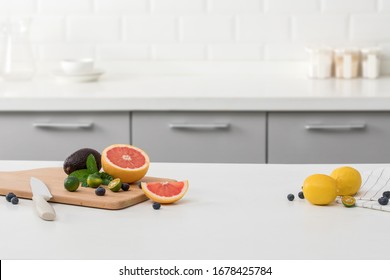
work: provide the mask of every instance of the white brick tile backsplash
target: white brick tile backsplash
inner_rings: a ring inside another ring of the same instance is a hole
[[[205,12],[206,8],[206,0],[151,0],[151,9],[153,13],[160,14],[187,14],[200,13]]]
[[[153,46],[152,51],[153,59],[160,60],[204,60],[206,57],[206,46],[202,44],[158,44]]]
[[[306,43],[328,43],[330,44],[334,43],[338,43],[346,41],[348,37],[348,17],[344,15],[300,15],[293,17],[293,37],[294,41],[298,41]]]
[[[77,59],[81,58],[90,57],[95,58],[95,46],[88,44],[46,44],[41,46],[39,51],[41,59],[46,60],[52,60],[59,61],[63,59]]]
[[[368,41],[380,43],[390,43],[390,34],[389,30],[390,24],[390,15],[380,14],[382,15],[377,15],[371,14],[373,15],[356,15],[352,16],[351,21],[351,36],[353,40],[362,41]]]
[[[381,55],[384,60],[386,60],[390,61],[390,43],[386,44],[382,44],[380,45]]]
[[[323,11],[326,12],[337,12],[354,13],[358,13],[365,12],[363,13],[373,12],[377,10],[377,0],[341,0],[343,1],[337,0],[323,0]]]
[[[388,0],[377,0],[379,1],[378,5],[379,11],[384,12],[390,12],[390,1]]]
[[[239,42],[258,42],[262,43],[269,42],[285,42],[289,40],[290,36],[290,24],[288,16],[280,15],[275,16],[265,15],[258,15],[254,16],[250,15],[243,15],[238,17],[238,24],[237,29]]]
[[[303,60],[307,58],[303,46],[314,44],[370,46],[375,45],[385,46],[385,59],[390,62],[390,0],[0,0],[0,27],[8,18],[29,17],[33,19],[32,23],[31,40],[43,60],[59,59],[64,56],[86,55],[91,51],[98,59],[105,60],[271,60]]]
[[[126,17],[125,22],[125,39],[127,42],[144,43],[172,43],[177,41],[177,18],[170,16],[152,16],[148,15],[146,16],[142,16]]]
[[[37,4],[36,0],[0,0],[0,15],[12,16],[15,15],[15,16],[20,15],[27,15],[31,14],[35,12],[37,8]]]
[[[34,43],[59,43],[65,41],[65,17],[49,16],[36,16],[32,18],[31,31],[30,36],[31,34],[31,41]]]
[[[305,51],[305,46],[302,44],[286,43],[280,44],[274,43],[276,44],[268,44],[265,46],[264,55],[266,60],[304,60],[308,57]]]
[[[271,13],[303,13],[316,12],[320,11],[320,1],[322,0],[288,0],[290,1],[282,0],[264,0],[265,11]]]
[[[214,13],[229,14],[252,13],[258,13],[263,10],[263,0],[207,0],[209,1],[208,10],[209,12]]]
[[[97,43],[118,42],[121,38],[121,22],[119,17],[109,16],[72,16],[68,17],[67,32],[68,38],[67,38],[70,42],[83,43]]]
[[[263,50],[262,46],[255,44],[214,44],[209,46],[209,59],[214,60],[258,60],[263,58]]]
[[[150,0],[95,0],[95,9],[98,14],[111,14],[115,15],[120,14],[139,14],[148,13],[150,10]]]
[[[126,60],[145,60],[150,59],[151,52],[150,50],[150,46],[145,44],[134,44],[108,45],[104,44],[97,47],[97,58],[101,60],[119,61]]]
[[[234,42],[234,21],[233,17],[229,16],[224,16],[220,15],[216,16],[206,15],[208,16],[182,16],[180,23],[180,41],[187,43],[215,43]]]
[[[93,0],[65,0],[67,1],[61,0],[38,0],[38,12],[44,14],[50,15],[55,14],[67,14],[84,13],[88,13],[92,12],[93,4]]]

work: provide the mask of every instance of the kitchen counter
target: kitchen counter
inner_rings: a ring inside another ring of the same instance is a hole
[[[306,77],[306,63],[248,62],[235,63],[221,62],[217,63],[195,62],[188,63],[148,62],[135,62],[120,66],[105,65],[101,68],[107,72],[98,83],[66,83],[57,81],[50,71],[42,71],[30,82],[0,82],[0,111],[143,111],[148,110],[161,111],[165,110],[214,111],[334,111],[379,111],[390,110],[390,76],[384,76],[376,80],[359,79],[347,80],[332,79],[322,80],[313,80]]]
[[[291,202],[286,199],[288,193],[299,193],[304,178],[313,173],[330,173],[336,165],[274,165],[252,164],[184,164],[152,163],[148,175],[189,180],[190,188],[185,197],[176,204],[163,206],[159,211],[153,210],[151,200],[122,210],[105,210],[52,203],[57,213],[57,219],[51,222],[43,221],[36,215],[31,200],[21,199],[18,205],[9,204],[3,196],[0,200],[1,239],[0,246],[0,259],[272,259],[388,259],[390,247],[388,236],[390,231],[389,212],[360,208],[346,208],[336,203],[330,206],[314,206],[298,198]],[[16,170],[52,166],[61,166],[62,162],[0,161],[0,170]],[[362,172],[384,165],[352,165]]]

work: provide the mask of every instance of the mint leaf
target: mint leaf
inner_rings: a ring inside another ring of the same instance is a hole
[[[69,175],[69,176],[73,176],[79,179],[79,180],[83,185],[86,184],[87,184],[87,178],[90,174],[89,170],[87,169],[80,169],[75,171],[70,174]]]
[[[90,174],[96,173],[100,170],[98,170],[96,160],[94,156],[92,155],[94,154],[89,154],[89,156],[87,158],[86,162],[87,170],[88,170]]]
[[[104,185],[108,185],[114,178],[110,175],[109,174],[104,172],[100,172],[100,176],[102,179],[102,184]]]

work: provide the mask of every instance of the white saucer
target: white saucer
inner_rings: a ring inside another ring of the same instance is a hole
[[[97,69],[90,73],[84,74],[69,74],[65,73],[60,69],[58,69],[53,71],[53,75],[55,76],[58,81],[65,82],[74,82],[78,83],[87,82],[93,82],[98,80],[103,73],[104,75],[104,71]]]

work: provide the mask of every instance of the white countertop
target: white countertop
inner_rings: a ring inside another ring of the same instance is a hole
[[[10,82],[0,81],[0,111],[88,111],[101,110],[105,111],[168,110],[212,110],[221,111],[225,110],[296,111],[308,111],[315,110],[332,111],[336,110],[353,111],[357,110],[368,111],[390,110],[390,76],[384,76],[375,80],[360,79],[346,80],[333,79],[321,80],[314,80],[306,77],[306,63],[273,63],[245,62],[238,63],[228,62],[210,63],[203,62],[179,63],[157,62],[136,62],[119,66],[107,65],[101,67],[107,72],[98,83],[61,83],[51,74],[52,70],[43,71],[31,81],[23,82]]]
[[[18,205],[9,204],[4,197],[0,197],[0,214],[1,226],[0,259],[272,259],[388,259],[390,247],[388,240],[390,229],[390,213],[362,208],[346,208],[339,204],[328,206],[314,206],[298,198],[291,202],[286,199],[288,193],[298,193],[305,178],[312,173],[330,173],[336,165],[272,165],[250,164],[246,165],[232,164],[182,164],[152,163],[148,175],[190,180],[190,188],[185,197],[176,204],[164,206],[158,211],[152,209],[152,203],[148,201],[122,210],[104,210],[52,203],[57,213],[57,220],[50,222],[42,220],[35,214],[31,200],[21,199]],[[61,166],[62,162],[36,162],[0,161],[0,170],[15,170],[51,166]],[[380,165],[352,165],[362,172],[374,169]]]

